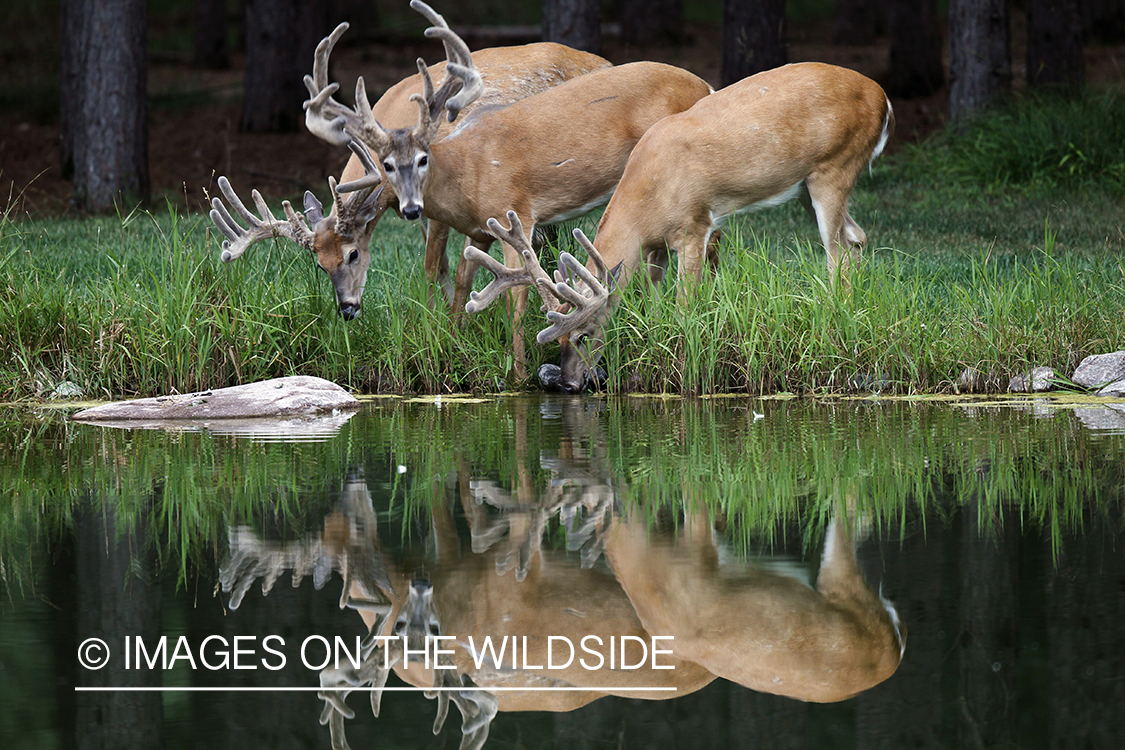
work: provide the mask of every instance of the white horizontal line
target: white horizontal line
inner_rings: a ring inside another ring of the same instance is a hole
[[[668,691],[678,691],[677,687],[495,687],[454,687],[426,688],[409,686],[411,687],[331,687],[327,688],[315,687],[74,687],[75,692],[371,692],[377,690],[385,692],[409,692],[476,691],[499,692],[515,691],[526,692],[549,692],[553,691],[572,692],[600,692],[611,693],[621,691],[639,692]]]

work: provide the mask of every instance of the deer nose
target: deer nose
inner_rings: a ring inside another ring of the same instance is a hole
[[[410,205],[402,208],[402,214],[405,219],[412,221],[421,218],[422,214],[422,210],[420,206],[414,205]]]
[[[339,310],[341,316],[350,321],[355,319],[360,313],[360,304],[348,304],[340,307]]]

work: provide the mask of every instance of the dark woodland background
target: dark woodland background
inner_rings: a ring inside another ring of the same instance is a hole
[[[333,75],[347,92],[361,74],[374,98],[414,70],[414,59],[441,60],[441,47],[423,38],[424,21],[400,0],[27,0],[0,10],[0,182],[8,215],[104,211],[145,201],[199,210],[218,175],[228,174],[238,191],[256,186],[268,196],[293,195],[309,188],[322,191],[328,175],[339,172],[348,155],[302,131],[303,76],[310,69],[314,45],[341,19],[353,25],[333,57]],[[894,102],[898,125],[891,151],[949,126],[971,127],[972,116],[1030,87],[1072,95],[1084,88],[1125,81],[1125,0],[720,0],[471,0],[433,5],[474,49],[547,39],[598,52],[615,63],[651,58],[688,68],[718,87],[785,62],[820,60],[856,69],[882,83]]]

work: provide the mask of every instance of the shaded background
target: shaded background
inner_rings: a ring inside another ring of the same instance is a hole
[[[247,20],[255,10],[255,0],[152,0],[146,5],[148,182],[156,206],[166,199],[191,210],[201,209],[218,175],[227,174],[239,193],[256,187],[269,197],[292,196],[310,188],[323,193],[328,175],[339,173],[348,156],[302,131],[299,108],[292,117],[249,116],[267,105],[244,106],[245,92],[259,86],[247,80]],[[0,185],[5,207],[22,214],[73,212],[75,185],[64,172],[60,150],[60,65],[64,7],[100,5],[76,0],[29,0],[7,4],[0,14]],[[895,0],[791,0],[786,5],[785,53],[789,61],[818,60],[851,67],[893,88],[912,88],[891,75],[904,69],[891,50],[892,25],[940,33],[943,81],[933,93],[899,96],[892,93],[898,124],[891,151],[943,128],[948,118],[949,42],[947,4],[915,3],[904,10]],[[269,19],[311,31],[347,18],[353,25],[333,58],[333,75],[348,92],[358,75],[364,75],[373,99],[395,82],[415,72],[414,59],[420,55],[432,62],[442,59],[441,49],[422,38],[424,23],[403,1],[322,0],[316,21],[283,19],[279,9],[287,3],[270,4]],[[724,80],[724,0],[684,0],[681,21],[671,31],[647,28],[642,21],[661,16],[654,8],[675,7],[675,2],[645,3],[615,0],[601,4],[599,52],[616,64],[649,58],[685,67],[719,87]],[[537,41],[545,5],[568,5],[564,0],[500,2],[493,0],[434,4],[472,48]],[[1079,0],[1085,81],[1096,86],[1125,80],[1125,0]],[[1017,4],[1000,4],[1010,11],[1012,87],[1025,88],[1028,38],[1025,5],[1034,2],[1058,5],[1057,0],[1022,0]],[[1061,46],[1069,35],[1060,30],[1055,41]],[[728,7],[753,5],[736,0],[727,0]],[[963,0],[973,7],[982,7],[985,0]],[[283,77],[298,84],[299,75]]]

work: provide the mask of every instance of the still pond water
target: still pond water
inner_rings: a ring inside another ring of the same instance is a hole
[[[1125,404],[1033,400],[965,401],[884,400],[612,399],[519,396],[483,399],[380,400],[324,421],[141,430],[77,424],[58,411],[0,410],[0,747],[5,748],[658,748],[1125,748]]]

